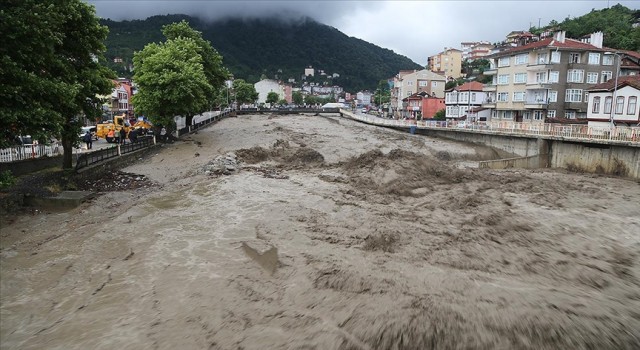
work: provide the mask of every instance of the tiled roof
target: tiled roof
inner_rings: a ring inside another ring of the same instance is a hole
[[[640,91],[640,75],[635,75],[633,76],[622,76],[618,77],[617,83],[617,89],[621,88],[628,85],[634,87]],[[614,90],[615,82],[615,78],[607,81],[607,82],[596,85],[587,90],[591,92],[598,91],[610,91]]]
[[[475,81],[471,82],[468,82],[454,88],[451,90],[462,91],[470,91],[468,90],[475,91],[482,91],[483,87],[483,84],[479,82]]]
[[[495,54],[495,56],[502,56],[517,52],[528,51],[539,48],[549,47],[552,48],[567,49],[586,50],[599,51],[603,51],[614,50],[605,47],[599,48],[590,44],[584,43],[580,41],[572,39],[566,39],[562,42],[557,41],[553,38],[547,38],[542,40],[525,45],[512,48]]]

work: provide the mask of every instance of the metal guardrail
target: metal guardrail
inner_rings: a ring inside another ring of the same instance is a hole
[[[211,117],[194,124],[181,128],[177,130],[177,138],[181,135],[193,132],[208,125],[216,122],[222,119],[227,117],[233,113],[233,110],[225,110],[216,115],[211,116]]]
[[[343,110],[353,119],[376,125],[409,128],[414,125],[417,129],[444,129],[477,131],[483,133],[499,133],[504,134],[554,137],[566,139],[573,139],[579,141],[608,141],[630,143],[640,145],[640,127],[627,127],[617,126],[613,128],[571,124],[535,123],[509,122],[486,122],[472,123],[464,121],[460,122],[444,121],[423,121],[386,119],[358,114]]]
[[[117,144],[112,147],[81,154],[77,159],[75,167],[76,171],[81,169],[108,159],[113,158],[145,148],[155,144],[153,136],[144,136],[138,138],[136,142],[124,144]]]

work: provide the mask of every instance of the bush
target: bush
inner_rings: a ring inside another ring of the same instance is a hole
[[[6,171],[0,173],[0,188],[6,188],[11,186],[15,184],[16,180],[14,176],[12,174],[10,170],[6,170]]]

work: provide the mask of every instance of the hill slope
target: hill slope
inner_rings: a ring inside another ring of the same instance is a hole
[[[395,75],[399,70],[423,68],[406,57],[359,39],[347,36],[336,29],[308,19],[287,23],[275,20],[229,20],[212,23],[208,23],[186,15],[149,16],[146,20],[120,21],[102,20],[102,24],[109,27],[110,32],[106,41],[107,49],[107,57],[110,61],[117,56],[122,58],[126,62],[130,62],[134,51],[141,50],[148,42],[158,42],[164,40],[160,29],[163,25],[187,19],[191,26],[203,33],[203,37],[211,42],[224,58],[224,63],[237,78],[242,78],[250,82],[257,82],[263,74],[271,79],[276,76],[285,80],[292,78],[299,82],[305,67],[310,65],[317,69],[322,69],[328,74],[339,73],[339,77],[332,80],[335,84],[343,86],[347,91],[354,92],[361,89],[375,89],[379,81]],[[128,74],[119,66],[111,66],[122,75]]]

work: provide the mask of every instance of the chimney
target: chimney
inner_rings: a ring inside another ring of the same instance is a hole
[[[554,40],[555,40],[561,43],[564,43],[565,41],[566,32],[564,31],[559,31],[554,34]]]
[[[590,35],[590,44],[598,48],[602,48],[603,44],[603,32],[599,31],[600,32],[595,32],[591,34]]]

